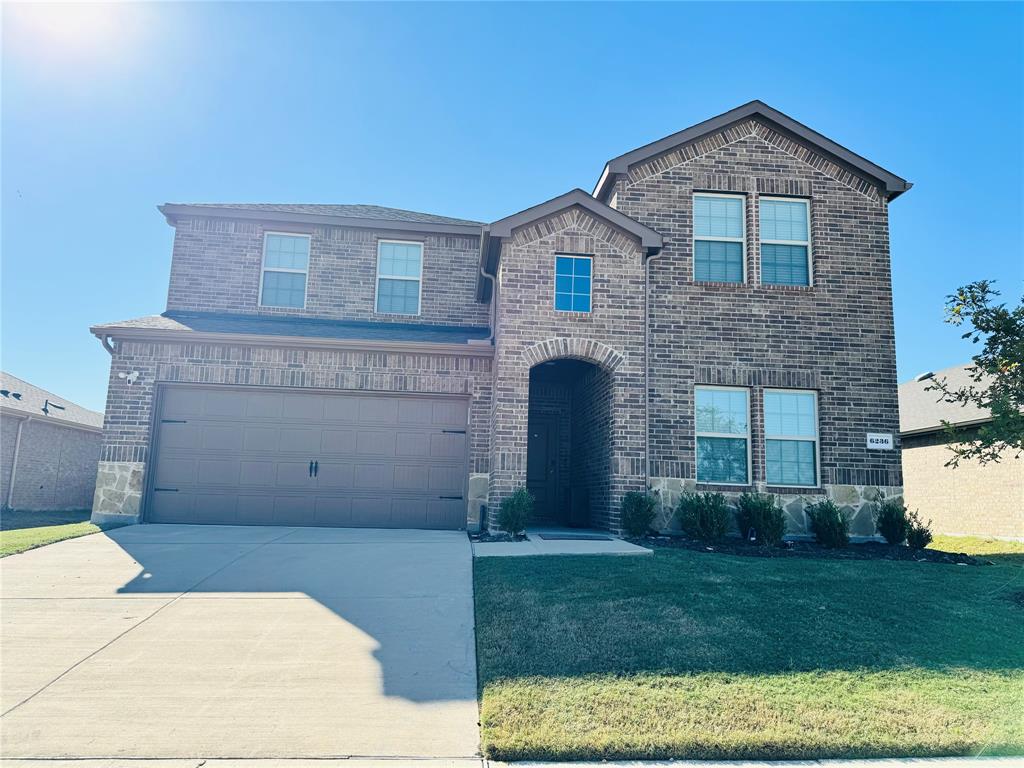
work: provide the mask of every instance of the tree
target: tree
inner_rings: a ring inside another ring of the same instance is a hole
[[[945,379],[935,381],[928,389],[941,392],[945,402],[963,405],[971,404],[991,413],[991,421],[982,425],[969,437],[947,421],[942,421],[953,456],[946,465],[956,467],[961,460],[975,459],[981,463],[997,462],[1009,455],[1018,460],[1024,452],[1024,302],[1011,310],[1004,304],[993,305],[994,298],[1001,294],[992,287],[992,281],[981,280],[959,288],[956,293],[947,297],[945,311],[947,324],[969,327],[962,337],[983,345],[981,351],[972,358],[974,365],[967,369],[974,384],[952,389]]]

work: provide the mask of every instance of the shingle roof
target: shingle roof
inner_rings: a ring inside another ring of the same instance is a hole
[[[944,379],[950,388],[955,389],[975,384],[968,371],[969,365],[960,365],[937,371],[931,376],[920,381],[916,379],[899,384],[900,430],[903,434],[936,430],[941,429],[943,420],[956,425],[981,422],[990,418],[989,412],[976,406],[945,402],[940,392],[927,389],[938,380]]]
[[[0,412],[7,413],[27,414],[43,420],[48,419],[73,423],[95,428],[102,428],[104,418],[103,414],[82,407],[62,397],[27,382],[8,373],[0,371]],[[42,411],[48,400],[50,405],[48,414]],[[63,410],[53,407],[55,405],[63,406]]]
[[[229,209],[259,212],[269,212],[368,219],[402,222],[480,226],[481,222],[401,209],[372,205],[357,204],[345,205],[321,204],[237,203],[168,203],[167,206],[184,206],[196,208]]]
[[[93,328],[93,332],[109,332],[123,329],[245,335],[390,342],[410,342],[464,344],[472,340],[486,340],[489,336],[489,328],[382,322],[346,321],[276,316],[262,316],[225,313],[176,312],[170,311],[163,314],[104,324]]]

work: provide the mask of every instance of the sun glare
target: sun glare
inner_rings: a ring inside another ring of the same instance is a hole
[[[106,3],[39,3],[17,2],[4,4],[4,23],[7,28],[5,36],[19,47],[33,50],[36,56],[57,59],[108,54],[123,41],[120,33],[126,21],[125,5]]]

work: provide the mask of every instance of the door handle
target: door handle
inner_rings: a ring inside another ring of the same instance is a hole
[[[312,478],[313,476],[314,462],[311,460],[309,463],[309,477]]]
[[[313,474],[314,478],[318,476],[318,465],[319,467],[318,461],[314,461]]]

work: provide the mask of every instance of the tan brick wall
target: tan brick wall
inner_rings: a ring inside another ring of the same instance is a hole
[[[944,466],[952,456],[941,434],[921,437],[905,437],[903,441],[903,468],[905,500],[910,509],[919,509],[925,519],[932,518],[934,532],[943,534],[978,535],[1020,539],[1024,538],[1024,461],[1008,457],[1001,462],[982,465],[975,461],[963,462],[956,468]]]

